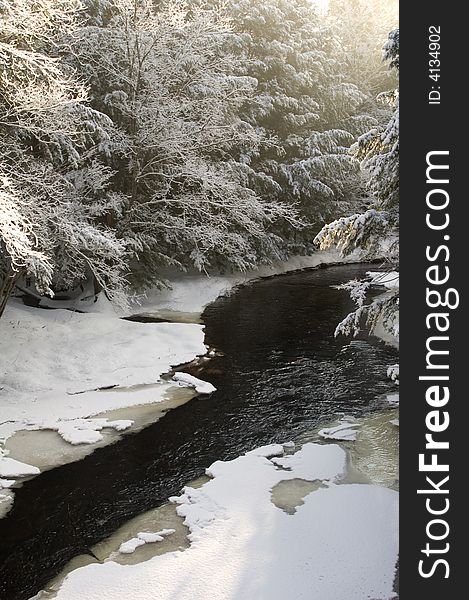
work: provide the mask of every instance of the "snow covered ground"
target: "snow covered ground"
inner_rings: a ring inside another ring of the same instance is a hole
[[[187,362],[206,352],[202,325],[179,323],[136,323],[119,319],[114,315],[92,314],[79,314],[64,310],[44,310],[27,307],[18,302],[11,302],[1,322],[0,352],[2,359],[2,378],[0,397],[2,420],[0,436],[6,437],[19,428],[50,427],[54,424],[71,436],[71,426],[75,424],[78,431],[114,427],[127,427],[129,423],[108,423],[98,420],[88,428],[82,420],[97,413],[135,404],[144,404],[157,401],[167,387],[175,384],[161,382],[160,376],[172,366]],[[144,387],[159,381],[161,386]],[[114,386],[120,389],[99,391]]]
[[[249,273],[210,277],[203,275],[181,275],[171,283],[171,289],[151,291],[140,305],[133,305],[133,312],[145,312],[180,322],[162,323],[139,323],[120,319],[105,298],[101,297],[97,303],[75,301],[71,304],[87,314],[66,310],[67,302],[60,303],[44,300],[42,306],[64,306],[55,310],[29,308],[16,299],[10,302],[0,324],[0,451],[0,470],[8,452],[4,443],[18,431],[55,431],[64,440],[73,445],[106,443],[115,439],[108,432],[132,430],[133,418],[111,420],[106,418],[108,411],[161,402],[173,386],[192,386],[197,393],[210,393],[214,386],[178,373],[172,382],[164,382],[159,378],[173,366],[188,362],[205,353],[203,327],[196,323],[206,305],[235,286],[255,278],[313,266],[326,262],[342,262],[334,252],[319,252],[310,257],[297,257]],[[19,477],[29,466],[24,464],[14,476]],[[77,452],[76,457],[81,458],[84,452]],[[51,467],[58,463],[51,459]],[[99,414],[100,418],[89,418]]]
[[[190,531],[190,547],[186,550],[161,554],[139,564],[124,565],[111,561],[79,568],[67,576],[56,596],[60,600],[101,600],[123,598],[130,600],[244,600],[318,599],[323,600],[388,600],[394,597],[393,586],[398,549],[397,530],[398,493],[377,485],[345,483],[347,464],[345,451],[336,444],[305,443],[295,454],[286,454],[283,445],[272,445],[257,449],[229,462],[216,461],[206,472],[212,478],[198,489],[187,487],[173,500]],[[300,480],[317,483],[291,514],[276,506],[272,500],[272,489],[282,482]]]
[[[52,430],[72,445],[93,444],[103,440],[103,430],[113,429],[119,431],[132,429],[133,419],[90,418],[95,415],[126,407],[160,402],[165,399],[169,390],[178,386],[178,382],[165,382],[159,377],[173,366],[190,361],[206,352],[203,327],[197,324],[177,323],[138,323],[119,319],[111,310],[100,313],[82,314],[65,310],[47,310],[28,307],[12,299],[0,323],[1,382],[0,387],[0,475],[14,478],[37,473],[32,465],[16,464],[16,470],[12,468],[11,458],[3,448],[7,439],[20,430]]]
[[[144,298],[139,299],[139,303],[133,305],[131,312],[147,314],[159,315],[165,318],[175,311],[197,318],[206,306],[220,296],[230,292],[235,287],[257,278],[265,277],[317,266],[321,264],[337,264],[356,261],[360,259],[358,252],[344,259],[337,251],[319,251],[309,256],[295,256],[286,261],[276,261],[271,265],[261,267],[254,271],[222,275],[204,276],[197,273],[183,275],[173,278],[168,274],[172,286],[168,289],[150,291]]]

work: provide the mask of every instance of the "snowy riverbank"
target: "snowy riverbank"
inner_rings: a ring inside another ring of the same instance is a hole
[[[196,324],[174,323],[136,323],[120,319],[111,311],[88,314],[81,314],[65,310],[44,310],[25,306],[18,301],[12,300],[0,324],[0,352],[2,363],[2,379],[0,389],[0,438],[2,442],[0,461],[1,488],[10,488],[16,477],[38,474],[31,455],[32,465],[12,462],[13,453],[8,457],[9,438],[12,443],[16,432],[45,430],[54,432],[69,444],[78,446],[108,443],[115,438],[106,434],[111,430],[123,431],[132,429],[133,418],[109,420],[101,414],[120,409],[164,402],[180,384],[162,381],[160,376],[173,366],[191,361],[198,355],[205,354],[203,326]],[[9,505],[10,492],[2,491],[4,507]],[[57,466],[57,457],[50,456],[51,466]],[[74,458],[69,452],[64,462]],[[23,446],[28,444],[28,439],[23,437]],[[82,457],[77,450],[76,458]],[[51,452],[57,447],[52,445]]]
[[[135,431],[161,417],[162,412],[192,398],[196,391],[186,387],[187,381],[164,382],[160,377],[174,366],[191,361],[206,352],[202,325],[196,324],[204,307],[219,296],[250,280],[327,263],[345,262],[334,252],[319,252],[309,257],[297,257],[249,273],[210,277],[199,275],[182,276],[173,282],[171,288],[150,293],[140,306],[134,306],[133,312],[181,322],[160,323],[123,321],[103,297],[96,303],[78,307],[91,311],[83,314],[64,309],[48,310],[24,306],[19,300],[12,300],[0,324],[0,353],[2,364],[2,378],[0,386],[0,501],[4,513],[11,504],[11,487],[24,477],[81,458],[98,447],[112,442],[126,431]]]
[[[359,252],[345,258],[341,257],[337,251],[319,251],[309,256],[295,256],[285,261],[276,261],[271,265],[260,267],[255,270],[242,273],[238,272],[230,274],[205,276],[197,273],[175,276],[168,273],[171,286],[167,289],[151,291],[132,306],[132,312],[152,315],[167,318],[176,313],[184,315],[189,319],[197,319],[205,307],[220,296],[231,292],[234,288],[259,278],[268,277],[303,269],[312,268],[322,264],[340,264],[359,261]]]
[[[102,562],[76,569],[72,565],[38,597],[68,600],[127,597],[137,600],[160,598],[239,600],[256,597],[272,599],[317,597],[327,600],[362,600],[365,596],[380,600],[392,599],[397,555],[397,454],[382,449],[392,440],[393,449],[396,445],[395,409],[385,408],[376,423],[338,416],[338,421],[322,423],[312,438],[257,449],[228,462],[217,461],[206,471],[210,478],[201,482],[199,487],[190,485],[163,510],[173,509],[173,517],[155,522],[149,517],[138,525],[124,524],[125,533],[108,554],[103,547],[91,549]],[[21,446],[31,449],[31,439],[41,440],[54,453],[53,438],[70,449],[67,460],[78,460],[82,448],[94,449],[113,440],[114,430],[134,431],[140,409],[150,410],[148,418],[155,418],[157,405],[166,405],[168,394],[189,393],[182,402],[194,396],[196,390],[177,386],[182,383],[208,393],[213,389],[180,373],[172,383],[159,378],[175,364],[189,361],[205,351],[203,326],[192,323],[143,323],[119,319],[101,299],[90,314],[29,308],[14,300],[9,306],[0,340],[9,365],[0,398],[12,419],[2,425],[10,455],[3,457],[6,485],[15,480],[13,468],[31,469],[40,465],[23,454],[25,466],[12,462]],[[204,285],[207,280],[190,277],[174,285],[172,299],[162,300],[163,309],[149,299],[149,313],[179,307],[171,316],[195,317],[207,302],[242,282],[234,278],[218,278],[213,286]],[[5,507],[11,500],[4,489]]]
[[[399,291],[399,272],[393,271],[384,274],[380,272],[371,271],[367,274],[372,277],[372,284],[382,287],[386,290],[381,297],[384,297],[391,292]],[[372,334],[386,343],[398,349],[399,347],[399,324],[398,317],[392,324],[393,331],[389,331],[389,328],[384,327],[383,319],[381,317],[373,329]]]
[[[228,462],[217,461],[206,470],[210,480],[199,488],[185,487],[181,496],[172,499],[189,530],[190,548],[159,555],[140,563],[123,565],[112,560],[80,568],[69,573],[57,592],[40,593],[39,598],[56,597],[60,600],[112,598],[202,600],[241,600],[245,598],[280,600],[287,598],[320,598],[324,600],[362,600],[366,598],[388,600],[394,596],[393,588],[398,548],[397,530],[398,494],[393,490],[363,482],[351,483],[345,451],[337,444],[306,443],[294,454],[286,454],[284,446],[276,444],[257,449]],[[302,482],[310,489],[300,494],[293,510],[285,511],[275,502],[276,488],[294,485]],[[146,539],[155,539],[146,532]]]
[[[203,326],[197,323],[205,306],[237,285],[256,278],[341,260],[335,253],[320,252],[310,257],[299,257],[248,273],[209,277],[202,275],[181,275],[171,283],[171,288],[150,293],[139,305],[134,305],[132,312],[150,312],[153,316],[182,322],[158,323],[141,323],[122,320],[103,296],[97,303],[82,302],[66,303],[45,302],[44,305],[65,306],[55,310],[27,307],[19,300],[11,300],[0,323],[0,351],[1,363],[0,404],[0,514],[4,514],[11,506],[12,494],[11,488],[24,477],[36,475],[42,470],[81,458],[95,448],[113,442],[122,432],[135,430],[162,416],[161,410],[149,411],[145,407],[152,404],[167,409],[194,396],[186,386],[187,382],[167,382],[160,378],[174,366],[189,362],[205,352]]]

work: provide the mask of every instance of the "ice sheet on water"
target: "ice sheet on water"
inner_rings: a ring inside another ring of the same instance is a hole
[[[186,487],[181,495],[173,499],[191,532],[189,536],[191,546],[184,551],[170,552],[131,566],[123,566],[110,561],[81,568],[68,575],[57,595],[57,600],[81,600],[85,598],[126,598],[130,600],[172,600],[177,596],[178,600],[243,600],[247,598],[344,598],[358,600],[368,597],[385,600],[393,596],[393,582],[398,551],[397,522],[398,493],[384,487],[365,484],[335,484],[346,470],[346,454],[340,446],[308,443],[293,455],[279,456],[283,446],[273,445],[257,449],[231,461],[216,461],[207,471],[212,479],[199,488]],[[279,482],[300,479],[320,482],[293,514],[287,514],[272,503],[271,491]]]
[[[357,437],[358,433],[357,429],[358,425],[347,422],[334,427],[321,429],[319,432],[320,436],[326,439],[329,439],[345,441],[355,441]]]
[[[13,478],[29,476],[34,475],[38,475],[41,471],[36,467],[16,460],[5,456],[0,456],[0,477],[4,478],[13,477]]]

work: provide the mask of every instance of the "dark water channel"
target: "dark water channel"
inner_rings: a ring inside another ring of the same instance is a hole
[[[53,469],[27,482],[17,490],[14,506],[9,515],[0,521],[0,600],[26,600],[35,594],[74,557],[108,536],[128,519],[163,503],[189,480],[197,478],[213,460],[234,458],[245,451],[266,443],[287,441],[339,411],[357,415],[376,407],[382,394],[394,388],[386,377],[386,367],[396,361],[396,351],[367,339],[350,341],[333,337],[335,325],[353,308],[347,292],[335,290],[331,286],[363,275],[369,266],[349,265],[301,272],[263,280],[242,288],[229,297],[220,299],[205,309],[206,342],[225,353],[211,360],[202,376],[217,386],[217,392],[208,397],[199,397],[169,412],[159,421],[136,434],[127,435],[113,445],[99,449],[81,461]]]

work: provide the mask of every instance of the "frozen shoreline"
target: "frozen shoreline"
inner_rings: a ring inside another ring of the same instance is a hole
[[[301,435],[295,442],[290,442],[270,447],[278,449],[281,461],[272,458],[273,465],[287,459],[289,469],[294,464],[294,472],[282,471],[287,475],[264,492],[265,502],[269,495],[272,505],[294,519],[297,512],[318,490],[328,488],[329,482],[319,479],[308,480],[310,474],[301,463],[310,463],[310,469],[317,468],[321,454],[311,450],[311,446],[334,445],[336,453],[341,454],[340,447],[346,454],[345,465],[334,484],[343,486],[350,484],[364,486],[369,501],[373,498],[371,487],[398,489],[398,443],[399,431],[391,424],[398,411],[394,408],[384,408],[376,412],[356,419],[350,417],[346,419],[357,431],[357,439],[334,442],[324,442],[321,431],[325,427],[329,429],[344,421],[344,417],[339,414],[331,421],[326,421]],[[184,509],[183,494],[174,502],[165,504],[133,518],[92,548],[93,553],[105,564],[111,562],[127,568],[144,563],[164,554],[174,553],[178,556],[194,544]],[[217,502],[212,522],[203,511],[206,502],[209,479],[205,476],[186,485],[196,516],[201,510],[207,525],[207,537],[213,524],[217,526],[215,533],[219,536],[217,519],[224,521],[231,516],[223,511]],[[68,574],[77,578],[86,574],[86,570],[79,575],[72,572],[89,565],[98,566],[90,555],[83,554],[76,557],[35,598],[42,600],[55,598]],[[130,555],[118,552],[122,545],[138,537],[138,532],[156,532],[170,527],[177,531],[160,543],[140,545]],[[228,493],[236,495],[251,494],[251,489],[242,479],[241,473],[231,481],[233,473],[229,466],[236,461],[220,462],[214,463],[223,470],[224,484]],[[301,560],[313,562],[308,556],[322,551],[322,547],[315,546],[315,538],[309,537],[304,545]],[[150,565],[143,567],[150,575],[147,584],[151,590],[153,578],[158,576],[159,563],[155,562],[150,570]],[[260,448],[249,453],[244,457],[247,482],[254,476],[245,457],[262,453]],[[98,598],[100,593],[105,594],[98,577],[90,598]],[[397,519],[396,514],[384,505],[382,519]],[[395,538],[383,538],[380,543],[388,543],[394,548]],[[334,587],[334,577],[342,576],[335,570],[331,575],[330,587]],[[304,446],[309,447],[307,459],[298,451]],[[190,577],[198,577],[198,569],[194,568],[189,570]],[[128,577],[128,570],[116,572],[118,577]],[[339,544],[348,544],[344,530],[344,538],[337,539]],[[383,579],[391,579],[395,570],[391,569]],[[244,520],[244,512],[236,517],[237,522]],[[140,600],[140,594],[135,591],[135,600]],[[245,562],[239,559],[244,569],[246,575]],[[176,574],[176,578],[182,578],[184,573]],[[330,461],[326,460],[326,467],[330,469]],[[199,588],[205,582],[197,582]],[[296,541],[292,539],[290,544],[295,545]],[[250,525],[242,524],[241,529]],[[233,599],[238,600],[234,591]],[[241,462],[243,456],[235,460]],[[331,600],[339,600],[335,595]],[[207,470],[213,474],[212,467]],[[227,532],[228,539],[232,532]],[[326,523],[329,517],[325,514]],[[328,456],[325,450],[323,456]]]
[[[186,487],[181,495],[172,499],[190,532],[188,549],[163,553],[130,565],[107,560],[102,564],[91,564],[69,572],[56,593],[39,594],[38,598],[56,597],[60,600],[97,600],[104,597],[138,600],[168,599],[193,600],[242,600],[246,598],[266,598],[280,600],[286,598],[317,597],[323,600],[362,600],[366,597],[384,600],[394,597],[393,587],[398,548],[397,531],[398,494],[393,490],[364,482],[348,482],[346,452],[336,444],[309,443],[292,454],[286,454],[284,446],[275,444],[257,449],[228,462],[217,461],[207,469],[210,480],[199,488]],[[313,484],[293,511],[287,512],[274,503],[273,491],[280,483],[295,484],[302,481]]]
[[[146,540],[158,541],[173,523],[148,524],[121,541],[119,547],[135,549],[131,564],[111,558],[70,571],[58,590],[39,594],[38,598],[80,599],[97,600],[105,597],[135,600],[173,599],[176,593],[180,600],[238,600],[261,597],[278,600],[288,597],[318,596],[325,600],[361,600],[365,597],[386,600],[392,599],[397,551],[397,491],[389,488],[393,481],[356,477],[340,444],[323,440],[322,444],[306,441],[300,451],[290,444],[259,448],[228,462],[216,461],[206,472],[212,478],[199,488],[186,487],[181,495],[173,499],[179,518],[185,519],[173,541],[142,544]],[[172,393],[187,394],[174,401],[185,402],[195,394],[194,387],[210,393],[204,382],[181,375],[180,382],[161,381],[160,376],[178,363],[187,362],[206,352],[202,325],[186,321],[196,320],[206,304],[239,285],[258,277],[277,274],[270,272],[243,279],[216,277],[208,284],[203,277],[182,279],[157,302],[151,298],[140,310],[155,315],[182,316],[179,323],[141,323],[119,319],[105,304],[90,314],[32,309],[13,301],[6,318],[10,337],[19,334],[5,355],[12,366],[19,356],[21,368],[10,373],[7,390],[0,390],[0,399],[17,421],[0,425],[12,458],[17,451],[28,467],[28,438],[40,447],[42,435],[61,443],[48,448],[58,461],[77,460],[99,446],[112,442],[119,433],[111,428],[131,430],[151,422]],[[343,438],[357,450],[376,437],[376,428],[370,434],[353,420],[345,427],[336,423],[321,431],[324,439]],[[321,262],[332,263],[330,255],[313,258],[315,264],[292,262],[290,270],[312,267]],[[13,492],[6,488],[0,493],[7,509]],[[184,531],[189,531],[189,546],[182,550]],[[150,412],[139,420],[136,416],[146,406]],[[41,457],[40,467],[47,468],[49,457]],[[64,349],[57,358],[57,345]],[[118,388],[96,390],[113,385]],[[161,552],[152,547],[162,545]]]
[[[172,289],[151,291],[142,304],[133,306],[133,312],[151,312],[153,316],[163,313],[164,317],[179,322],[161,323],[144,323],[122,320],[102,296],[98,302],[79,307],[84,314],[60,308],[53,310],[28,307],[12,298],[0,323],[0,351],[3,375],[0,387],[0,450],[17,431],[54,431],[72,445],[99,444],[113,439],[112,432],[132,429],[131,416],[125,422],[105,421],[108,411],[162,402],[178,382],[165,382],[160,379],[171,367],[189,362],[206,353],[203,328],[198,321],[205,306],[238,285],[256,278],[313,266],[326,262],[341,262],[337,254],[319,252],[310,257],[299,257],[248,273],[209,277],[202,275],[181,276],[172,283]],[[96,415],[103,417],[100,421],[90,420]]]
[[[196,273],[181,275],[171,281],[171,288],[151,291],[137,303],[133,305],[132,312],[170,318],[172,313],[182,314],[187,319],[198,319],[206,306],[220,296],[231,292],[234,288],[257,279],[315,267],[321,264],[336,265],[359,261],[359,254],[355,253],[347,258],[341,257],[337,251],[319,251],[309,256],[296,256],[284,261],[276,261],[272,265],[260,267],[253,271],[223,275],[216,275],[206,276]]]
[[[342,259],[336,252],[318,252],[308,257],[296,257],[249,273],[207,277],[200,275],[182,276],[172,283],[172,289],[154,291],[132,311],[177,321],[166,323],[142,323],[121,319],[104,298],[86,307],[89,312],[83,314],[63,309],[49,310],[27,307],[17,300],[11,301],[0,324],[0,353],[4,375],[0,389],[0,474],[7,459],[15,458],[24,463],[18,471],[0,479],[0,515],[10,509],[12,492],[16,477],[21,481],[21,472],[39,466],[41,470],[83,458],[96,448],[113,442],[126,431],[133,431],[151,422],[144,407],[158,405],[171,407],[174,396],[187,382],[167,382],[160,378],[174,366],[189,362],[206,353],[203,328],[197,321],[206,305],[240,285],[256,279],[324,264],[342,264],[359,258]],[[192,382],[192,386],[210,391],[209,387]],[[157,408],[154,421],[162,415]],[[142,421],[141,412],[149,418]],[[116,410],[126,414],[116,416]],[[186,401],[195,395],[194,390]]]
[[[8,472],[8,488],[13,478],[19,480],[35,466],[34,450],[41,446],[36,437],[45,431],[57,437],[57,442],[43,449],[38,462],[47,468],[82,458],[90,450],[115,440],[121,432],[133,430],[134,420],[132,413],[123,418],[109,419],[109,412],[135,407],[136,414],[145,405],[171,404],[170,392],[181,389],[179,383],[161,380],[161,376],[174,366],[192,361],[196,357],[206,353],[203,328],[200,324],[178,323],[138,323],[122,320],[110,310],[96,313],[82,314],[62,309],[48,310],[28,307],[13,299],[0,323],[0,352],[3,375],[0,393],[0,474]],[[16,472],[11,469],[10,459],[15,458],[15,444],[12,436],[22,431],[21,456],[28,462],[18,464]],[[0,510],[7,511],[11,504],[11,491],[2,490],[6,484],[0,480]],[[70,451],[61,451],[59,441],[69,444]],[[196,395],[186,388],[185,395],[186,400]],[[29,433],[33,441],[28,454]]]
[[[399,290],[399,273],[392,271],[383,276],[381,273],[371,271],[367,274],[372,275],[375,285],[379,285],[386,289],[387,291],[383,293],[381,297],[384,297],[388,292],[388,290]],[[381,317],[371,333],[389,345],[399,350],[399,338],[384,327],[383,319]],[[398,329],[398,321],[397,324],[397,331]]]

